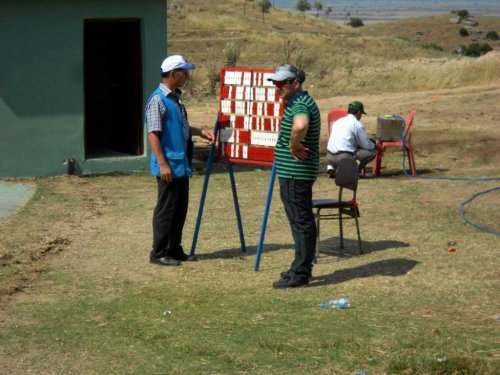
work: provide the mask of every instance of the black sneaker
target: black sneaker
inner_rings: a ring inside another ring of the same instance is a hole
[[[299,278],[301,279],[295,278],[291,278],[287,279],[281,279],[280,281],[273,283],[273,288],[277,289],[284,288],[291,288],[304,287],[308,285],[309,284],[309,280],[305,278]]]
[[[336,175],[335,170],[334,168],[330,169],[327,169],[327,173],[329,177],[330,178],[334,179]]]
[[[173,259],[173,258],[169,256],[164,256],[166,257],[155,258],[157,257],[150,257],[150,263],[155,264],[167,266],[176,266],[180,265],[181,262],[179,260]]]

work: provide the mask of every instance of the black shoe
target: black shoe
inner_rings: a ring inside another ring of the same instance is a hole
[[[290,288],[303,287],[308,285],[309,284],[309,280],[304,278],[299,278],[301,279],[295,278],[292,278],[288,279],[281,279],[280,281],[273,283],[273,288],[277,289],[284,288]]]
[[[167,266],[176,266],[180,265],[181,262],[179,260],[173,259],[173,258],[169,256],[164,256],[166,257],[155,258],[157,257],[150,257],[150,263]]]
[[[290,271],[285,271],[280,273],[280,276],[282,280],[289,280],[291,278]]]
[[[336,175],[335,170],[336,169],[329,169],[328,168],[327,173],[329,177],[330,178],[334,179]]]
[[[186,254],[182,251],[180,252],[171,254],[171,257],[176,260],[181,261],[196,261],[197,259],[195,255],[191,256],[187,254]]]

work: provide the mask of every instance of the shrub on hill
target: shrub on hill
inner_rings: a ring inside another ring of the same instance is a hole
[[[491,40],[495,41],[500,39],[496,31],[490,31],[486,34],[485,39],[490,40]]]
[[[461,20],[466,18],[469,17],[469,13],[468,10],[464,9],[460,10],[455,10],[450,13],[452,13],[457,15],[460,19]]]
[[[208,80],[208,94],[212,96],[216,94],[217,93],[217,89],[220,82],[219,66],[217,62],[213,62],[208,68],[207,74]]]
[[[364,25],[363,21],[359,18],[355,17],[351,17],[350,20],[349,25],[356,28],[364,26]]]
[[[473,43],[468,46],[462,46],[462,54],[466,56],[473,57],[479,57],[491,51],[492,51],[492,47],[487,43],[479,44],[481,43]]]
[[[225,65],[229,67],[235,67],[239,58],[241,51],[239,45],[233,42],[228,42],[225,47],[224,49],[225,61]]]
[[[462,27],[461,29],[460,27],[459,34],[460,36],[465,37],[469,36],[469,33],[466,28]]]
[[[433,43],[429,43],[431,44],[425,44],[424,43],[423,48],[427,49],[431,49],[439,51],[443,51],[445,50],[441,47]]]

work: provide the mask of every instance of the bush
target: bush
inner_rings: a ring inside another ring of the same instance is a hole
[[[485,39],[489,40],[493,40],[495,41],[500,39],[496,31],[490,31],[486,34]]]
[[[466,28],[462,27],[459,31],[459,35],[463,37],[465,37],[469,36],[469,33]]]
[[[316,58],[309,53],[311,52],[307,52],[303,50],[299,50],[297,53],[295,60],[295,64],[294,64],[297,68],[302,70],[306,70],[312,65],[313,65],[316,60]]]
[[[462,46],[462,54],[466,56],[474,57],[478,57],[483,55],[491,51],[492,51],[492,47],[487,43],[481,44],[477,43],[473,43],[468,46]]]
[[[239,45],[233,42],[228,42],[230,43],[227,43],[224,49],[225,59],[225,65],[228,67],[235,67],[241,53]]]
[[[460,19],[464,19],[468,17],[469,17],[469,13],[468,10],[462,9],[463,10],[454,11],[455,15],[456,13],[457,15]]]
[[[287,64],[291,64],[292,58],[293,54],[294,55],[298,48],[295,38],[290,40],[284,40],[283,49],[284,62]]]
[[[208,68],[208,73],[207,71],[208,79],[208,94],[211,95],[215,95],[220,82],[220,77],[218,65],[215,61]]]
[[[363,21],[359,18],[356,17],[352,17],[351,16],[350,21],[348,24],[353,27],[360,27],[364,26],[364,25]]]
[[[428,49],[433,49],[439,51],[444,51],[443,48],[433,43],[429,43],[431,44],[425,44],[424,43],[423,48]]]

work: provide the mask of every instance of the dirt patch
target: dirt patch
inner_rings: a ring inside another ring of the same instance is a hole
[[[0,299],[4,296],[12,296],[29,286],[38,273],[47,271],[51,261],[71,249],[76,238],[86,235],[86,230],[94,225],[94,221],[102,215],[108,205],[107,198],[102,194],[102,190],[88,179],[71,176],[63,176],[40,181],[37,193],[31,202],[23,208],[33,216],[35,224],[26,231],[18,231],[20,223],[16,217],[8,218],[0,227],[0,236],[4,237],[0,244],[0,274],[6,277],[0,283]],[[47,214],[52,222],[47,223]]]

